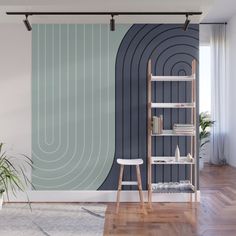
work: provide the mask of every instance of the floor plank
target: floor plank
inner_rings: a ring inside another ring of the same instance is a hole
[[[196,235],[207,236],[236,236],[236,168],[227,166],[217,167],[219,166],[206,165],[201,173],[200,177],[201,203],[154,203],[152,209],[147,209],[147,214],[142,214],[138,203],[121,203],[119,214],[115,214],[115,204],[109,204],[106,213],[105,220],[104,235],[140,235],[171,236],[175,235],[186,236]]]

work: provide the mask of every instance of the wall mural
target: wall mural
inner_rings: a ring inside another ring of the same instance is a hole
[[[181,25],[167,24],[136,24],[132,25],[116,25],[116,31],[110,33],[108,25],[34,25],[33,30],[32,51],[33,55],[32,76],[32,156],[35,166],[32,175],[33,183],[38,190],[112,190],[117,188],[118,166],[115,161],[116,158],[135,158],[140,157],[144,159],[144,164],[141,168],[143,187],[146,188],[146,105],[147,101],[146,92],[146,72],[148,58],[152,59],[153,74],[160,75],[180,75],[191,74],[191,62],[193,58],[198,60],[199,44],[199,25],[190,25],[188,31],[184,32]],[[164,84],[160,83],[154,87],[154,99],[159,102],[182,102],[189,98],[187,82],[168,82]],[[181,154],[186,154],[189,140],[184,137],[157,137],[153,150],[153,154],[164,155],[173,155],[176,144],[179,143]],[[163,166],[155,168],[155,181],[175,181],[187,178],[188,172],[187,166]],[[183,109],[157,109],[154,114],[158,115],[162,113],[164,117],[164,128],[169,130],[174,122],[188,122],[190,117],[188,112]],[[125,172],[125,179],[136,179],[134,170],[127,168]]]
[[[34,25],[32,37],[32,156],[35,167],[32,174],[33,183],[37,190],[97,190],[104,181],[110,170],[114,159],[115,143],[115,61],[118,48],[122,39],[130,26],[126,25],[117,26],[115,32],[110,32],[109,25],[91,25]]]

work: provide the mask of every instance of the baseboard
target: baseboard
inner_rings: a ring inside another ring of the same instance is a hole
[[[30,202],[116,202],[116,191],[28,191],[27,193]],[[195,194],[187,193],[154,193],[152,196],[152,202],[184,202],[195,201]],[[121,191],[121,202],[139,202],[139,196],[138,191]],[[17,197],[11,196],[9,198],[9,202],[27,202],[27,196],[23,193],[18,193]],[[200,191],[197,191],[197,201],[200,202]],[[147,191],[143,191],[144,195],[144,200],[147,201]],[[7,201],[7,199],[4,200]]]

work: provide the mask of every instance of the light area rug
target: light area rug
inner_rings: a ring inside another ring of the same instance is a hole
[[[2,210],[0,210],[0,236],[76,236],[90,236],[103,235],[105,216],[106,205],[102,204],[87,204],[65,203],[37,203],[31,204],[32,212],[30,209],[28,204],[10,203],[4,205]]]

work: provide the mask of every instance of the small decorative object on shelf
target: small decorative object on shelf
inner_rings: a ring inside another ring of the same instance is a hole
[[[178,145],[176,146],[175,155],[175,161],[178,162],[180,158],[180,151]]]
[[[191,154],[189,152],[187,156],[187,161],[192,162],[193,160],[193,158]]]

